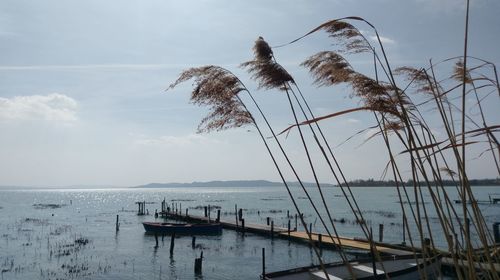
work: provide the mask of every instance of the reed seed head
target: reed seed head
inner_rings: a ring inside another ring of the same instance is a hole
[[[273,53],[271,48],[267,42],[262,38],[264,37],[259,36],[257,40],[255,42],[253,49],[255,57],[258,60],[268,60],[272,59]]]
[[[198,127],[198,132],[209,132],[215,130],[219,131],[231,128],[240,127],[244,125],[253,123],[253,118],[240,101],[237,96],[241,91],[246,89],[239,79],[226,69],[216,66],[206,66],[188,69],[182,72],[178,79],[167,88],[172,89],[181,83],[189,80],[194,79],[193,88],[190,99],[191,103],[201,106],[209,106],[209,113],[200,123]]]
[[[335,85],[340,83],[351,82],[354,71],[349,63],[342,56],[335,52],[331,51],[324,51],[316,54],[310,57],[300,65],[306,67],[307,67],[314,78],[314,83],[320,86],[326,86]]]

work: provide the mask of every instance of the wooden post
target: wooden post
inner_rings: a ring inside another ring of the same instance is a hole
[[[182,203],[180,203],[179,206],[179,215],[182,215]]]
[[[287,210],[287,218],[289,218],[289,210]]]
[[[221,210],[219,208],[217,211],[217,217],[216,221],[219,222],[220,222],[220,214]]]
[[[210,216],[211,212],[211,208],[209,204],[208,206],[208,221],[210,222],[211,219],[210,218],[211,214]]]
[[[321,248],[322,248],[322,234],[318,234],[318,247]]]
[[[264,278],[265,274],[265,248],[262,248],[262,278]]]
[[[295,230],[297,230],[298,226],[298,216],[299,215],[295,214]]]
[[[493,224],[493,230],[495,243],[500,243],[500,223],[498,222],[494,223]]]
[[[204,206],[204,217],[208,217],[208,210],[207,206]]]
[[[201,258],[195,258],[195,266],[194,268],[195,274],[201,274],[202,272],[202,262],[203,256],[203,252],[202,250],[200,257]]]
[[[187,218],[188,216],[188,208],[185,209],[186,214],[185,214]]]
[[[274,221],[271,221],[271,238],[274,238]]]
[[[173,255],[174,248],[175,234],[174,232],[171,237],[170,248],[170,255]]]
[[[309,226],[309,233],[312,234],[312,223],[310,223]]]
[[[288,228],[286,229],[288,229],[287,233],[288,231],[288,238],[290,238],[290,234],[291,224],[290,220],[288,220]]]
[[[242,233],[245,233],[245,219],[241,219],[241,221]]]
[[[237,204],[235,204],[235,213],[236,227],[238,227],[238,223],[237,210]]]
[[[119,231],[119,215],[117,215],[116,218],[116,222],[115,227],[116,231]]]
[[[383,242],[383,236],[384,226],[383,224],[379,224],[379,242]]]
[[[192,249],[194,249],[196,244],[196,236],[192,236]]]
[[[266,217],[266,222],[269,227],[270,224],[270,217]]]
[[[405,247],[406,243],[405,240],[406,234],[405,230],[406,226],[406,218],[407,217],[403,216],[403,240],[402,245],[404,245]]]
[[[242,209],[241,207],[238,211],[238,218],[240,222],[242,219]]]
[[[432,241],[428,238],[424,238],[424,258],[426,253],[428,257],[429,255],[430,257],[431,242]]]
[[[158,245],[158,236],[156,232],[154,236],[155,236],[155,241],[156,245],[155,246],[157,249]]]
[[[467,218],[465,218],[465,236],[468,236],[470,239],[470,220]],[[465,242],[466,246],[466,250],[468,250],[468,243],[470,242]]]

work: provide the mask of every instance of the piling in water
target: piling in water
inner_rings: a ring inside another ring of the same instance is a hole
[[[194,268],[195,274],[202,274],[202,262],[203,256],[203,252],[202,250],[200,257],[201,258],[195,258],[195,264]]]
[[[500,243],[500,223],[498,222],[494,223],[493,224],[493,230],[495,243]]]
[[[171,237],[170,248],[170,255],[173,255],[174,247],[175,237],[175,233],[173,233]]]
[[[116,231],[119,231],[119,215],[116,215],[116,222],[115,227]]]
[[[262,248],[262,276],[266,275],[265,274],[265,248]]]
[[[379,242],[381,242],[382,244],[383,240],[383,236],[384,226],[383,224],[379,224]]]

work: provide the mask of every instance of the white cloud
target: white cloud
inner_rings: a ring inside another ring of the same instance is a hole
[[[380,40],[383,44],[396,44],[396,41],[387,37],[381,36],[379,36]],[[369,37],[371,38],[370,39],[376,42],[378,41],[376,36],[374,35]]]
[[[78,105],[75,100],[65,95],[56,93],[45,95],[17,96],[10,98],[0,98],[0,121],[19,120],[23,121],[28,120],[59,121],[69,122],[77,120],[76,111]]]
[[[352,118],[349,118],[345,121],[347,121],[347,123],[355,124],[356,123],[360,123],[360,120]]]

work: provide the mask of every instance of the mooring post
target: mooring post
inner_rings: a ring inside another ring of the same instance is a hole
[[[431,252],[431,240],[428,238],[424,238],[424,254],[427,254],[427,256],[430,256]]]
[[[288,238],[290,238],[290,234],[291,224],[290,220],[288,220],[288,229],[287,227],[288,231],[287,229],[288,234]]]
[[[116,215],[116,223],[115,227],[116,231],[119,231],[119,215]]]
[[[465,231],[466,235],[464,236],[469,236],[470,238],[470,220],[467,218],[465,218]],[[465,242],[466,244],[467,247],[469,242]],[[468,247],[465,248],[468,250]]]
[[[271,237],[273,240],[274,236],[274,221],[271,221]]]
[[[210,216],[211,212],[211,207],[212,206],[208,205],[208,221],[210,222],[211,219],[210,218],[211,214]]]
[[[242,231],[243,235],[245,232],[245,219],[241,219],[241,223]]]
[[[293,230],[297,230],[298,226],[298,221],[297,218],[298,220],[298,216],[296,213],[295,215],[295,229]]]
[[[265,275],[265,248],[262,248],[262,279]]]
[[[236,223],[235,223],[237,228],[238,228],[238,224],[237,209],[237,204],[235,204],[235,219]]]
[[[173,255],[174,247],[175,237],[175,233],[172,233],[170,245],[170,255]]]
[[[192,249],[194,249],[196,244],[196,236],[192,236]]]
[[[187,218],[188,216],[188,208],[185,209],[186,214],[185,214]]]
[[[238,211],[238,218],[240,222],[242,219],[242,209],[241,207]]]
[[[207,206],[204,206],[204,217],[208,217],[208,210]]]
[[[312,234],[312,223],[310,223],[309,226],[309,233]]]
[[[498,222],[494,223],[493,224],[493,230],[495,243],[500,243],[500,223]]]
[[[195,274],[201,274],[202,272],[202,262],[203,256],[203,252],[202,250],[200,257],[201,258],[195,258],[195,266],[194,268]]]
[[[269,227],[270,224],[270,217],[266,217],[266,222]]]
[[[289,210],[287,210],[287,218],[289,218]]]
[[[383,236],[384,226],[383,224],[379,224],[379,242],[383,242]]]
[[[217,217],[216,222],[220,222],[220,211],[222,210],[218,209],[217,212]]]
[[[402,245],[405,246],[406,244],[405,238],[406,236],[406,231],[405,233],[406,225],[406,218],[407,217],[403,216],[403,228],[402,226],[403,232],[403,240]]]

